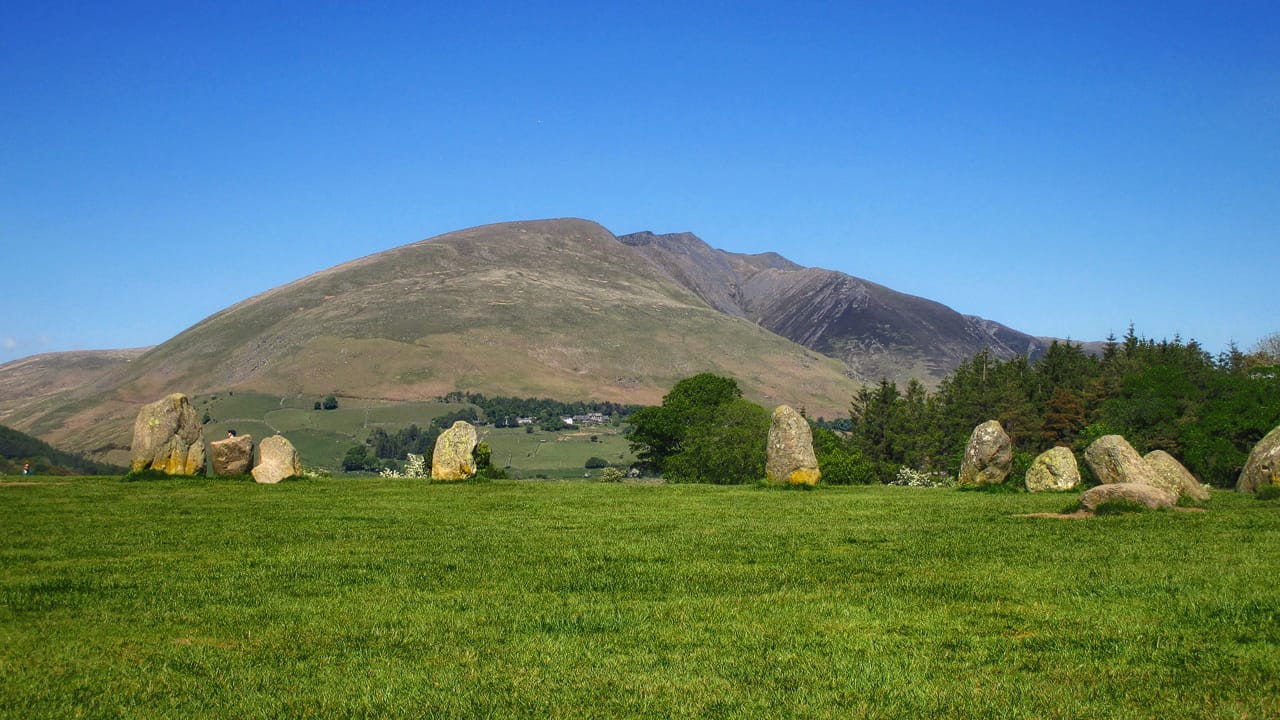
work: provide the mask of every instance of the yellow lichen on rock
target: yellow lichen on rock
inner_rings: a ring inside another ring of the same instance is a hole
[[[801,485],[814,486],[821,480],[821,471],[817,468],[802,468],[794,471],[788,476],[789,484],[794,485]]]

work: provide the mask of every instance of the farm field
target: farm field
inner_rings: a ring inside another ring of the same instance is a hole
[[[1273,582],[1280,559],[1280,503],[1218,491],[1205,512],[1140,513],[1071,521],[1018,517],[1020,513],[1062,510],[1075,495],[1008,495],[877,486],[794,491],[750,487],[544,482],[503,482],[449,485],[378,479],[306,480],[272,486],[226,481],[37,478],[0,488],[0,717],[744,717],[1258,718],[1280,716],[1280,599]]]

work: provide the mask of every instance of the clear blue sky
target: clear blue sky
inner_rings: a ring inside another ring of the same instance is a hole
[[[51,350],[128,347],[159,343],[225,306],[325,267],[450,230],[508,220],[571,216],[597,220],[616,233],[692,231],[716,247],[739,252],[777,251],[800,263],[844,271],[1039,335],[1098,340],[1133,323],[1142,336],[1196,338],[1214,353],[1233,340],[1245,348],[1280,326],[1280,5],[1275,2],[1163,2],[853,3],[326,3],[3,3],[0,9],[0,362]]]

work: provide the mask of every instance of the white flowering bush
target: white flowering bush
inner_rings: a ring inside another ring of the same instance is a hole
[[[430,468],[427,468],[425,455],[409,453],[406,460],[405,468],[403,472],[390,468],[385,468],[379,472],[379,476],[385,478],[425,478],[430,476]]]
[[[950,487],[954,485],[954,480],[950,475],[943,473],[927,473],[904,466],[899,468],[897,476],[887,484],[908,487]]]

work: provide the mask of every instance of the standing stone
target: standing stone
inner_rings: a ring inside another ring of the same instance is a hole
[[[1156,486],[1169,490],[1179,497],[1185,496],[1200,502],[1207,501],[1210,497],[1209,491],[1175,458],[1163,450],[1154,450],[1143,457],[1144,461],[1152,471],[1160,484]]]
[[[249,472],[252,465],[253,455],[252,435],[242,435],[209,442],[209,461],[211,473],[218,476],[242,475]]]
[[[966,447],[957,484],[961,486],[971,486],[997,484],[1003,482],[1010,472],[1012,461],[1012,446],[1010,438],[997,420],[990,420],[976,426]]]
[[[1101,484],[1138,483],[1154,487],[1162,487],[1160,480],[1137,452],[1121,435],[1106,435],[1095,440],[1085,451],[1085,461]]]
[[[205,448],[202,426],[194,408],[185,394],[175,393],[142,408],[136,418],[131,449],[131,471],[156,470],[172,475],[195,475],[205,470]]]
[[[478,472],[473,454],[479,439],[475,427],[464,421],[458,420],[437,438],[432,460],[431,476],[433,480],[444,481],[458,481],[473,477]]]
[[[1073,452],[1068,447],[1054,447],[1038,456],[1032,463],[1025,476],[1025,484],[1028,492],[1057,491],[1074,490],[1081,482],[1078,465]]]
[[[1263,486],[1268,485],[1280,486],[1280,425],[1267,434],[1252,450],[1238,479],[1237,488],[1238,492],[1255,492]]]
[[[1143,483],[1114,483],[1092,487],[1082,495],[1080,502],[1083,509],[1089,512],[1094,512],[1099,504],[1111,500],[1126,500],[1140,504],[1149,509],[1170,508],[1175,506],[1177,498],[1172,492]]]
[[[820,481],[821,474],[813,447],[811,430],[807,420],[790,406],[781,405],[773,411],[767,442],[766,476],[769,482],[814,486]]]
[[[275,484],[287,478],[302,475],[303,470],[296,450],[289,440],[281,435],[275,435],[264,439],[259,445],[259,461],[252,471],[255,482],[263,484]]]

